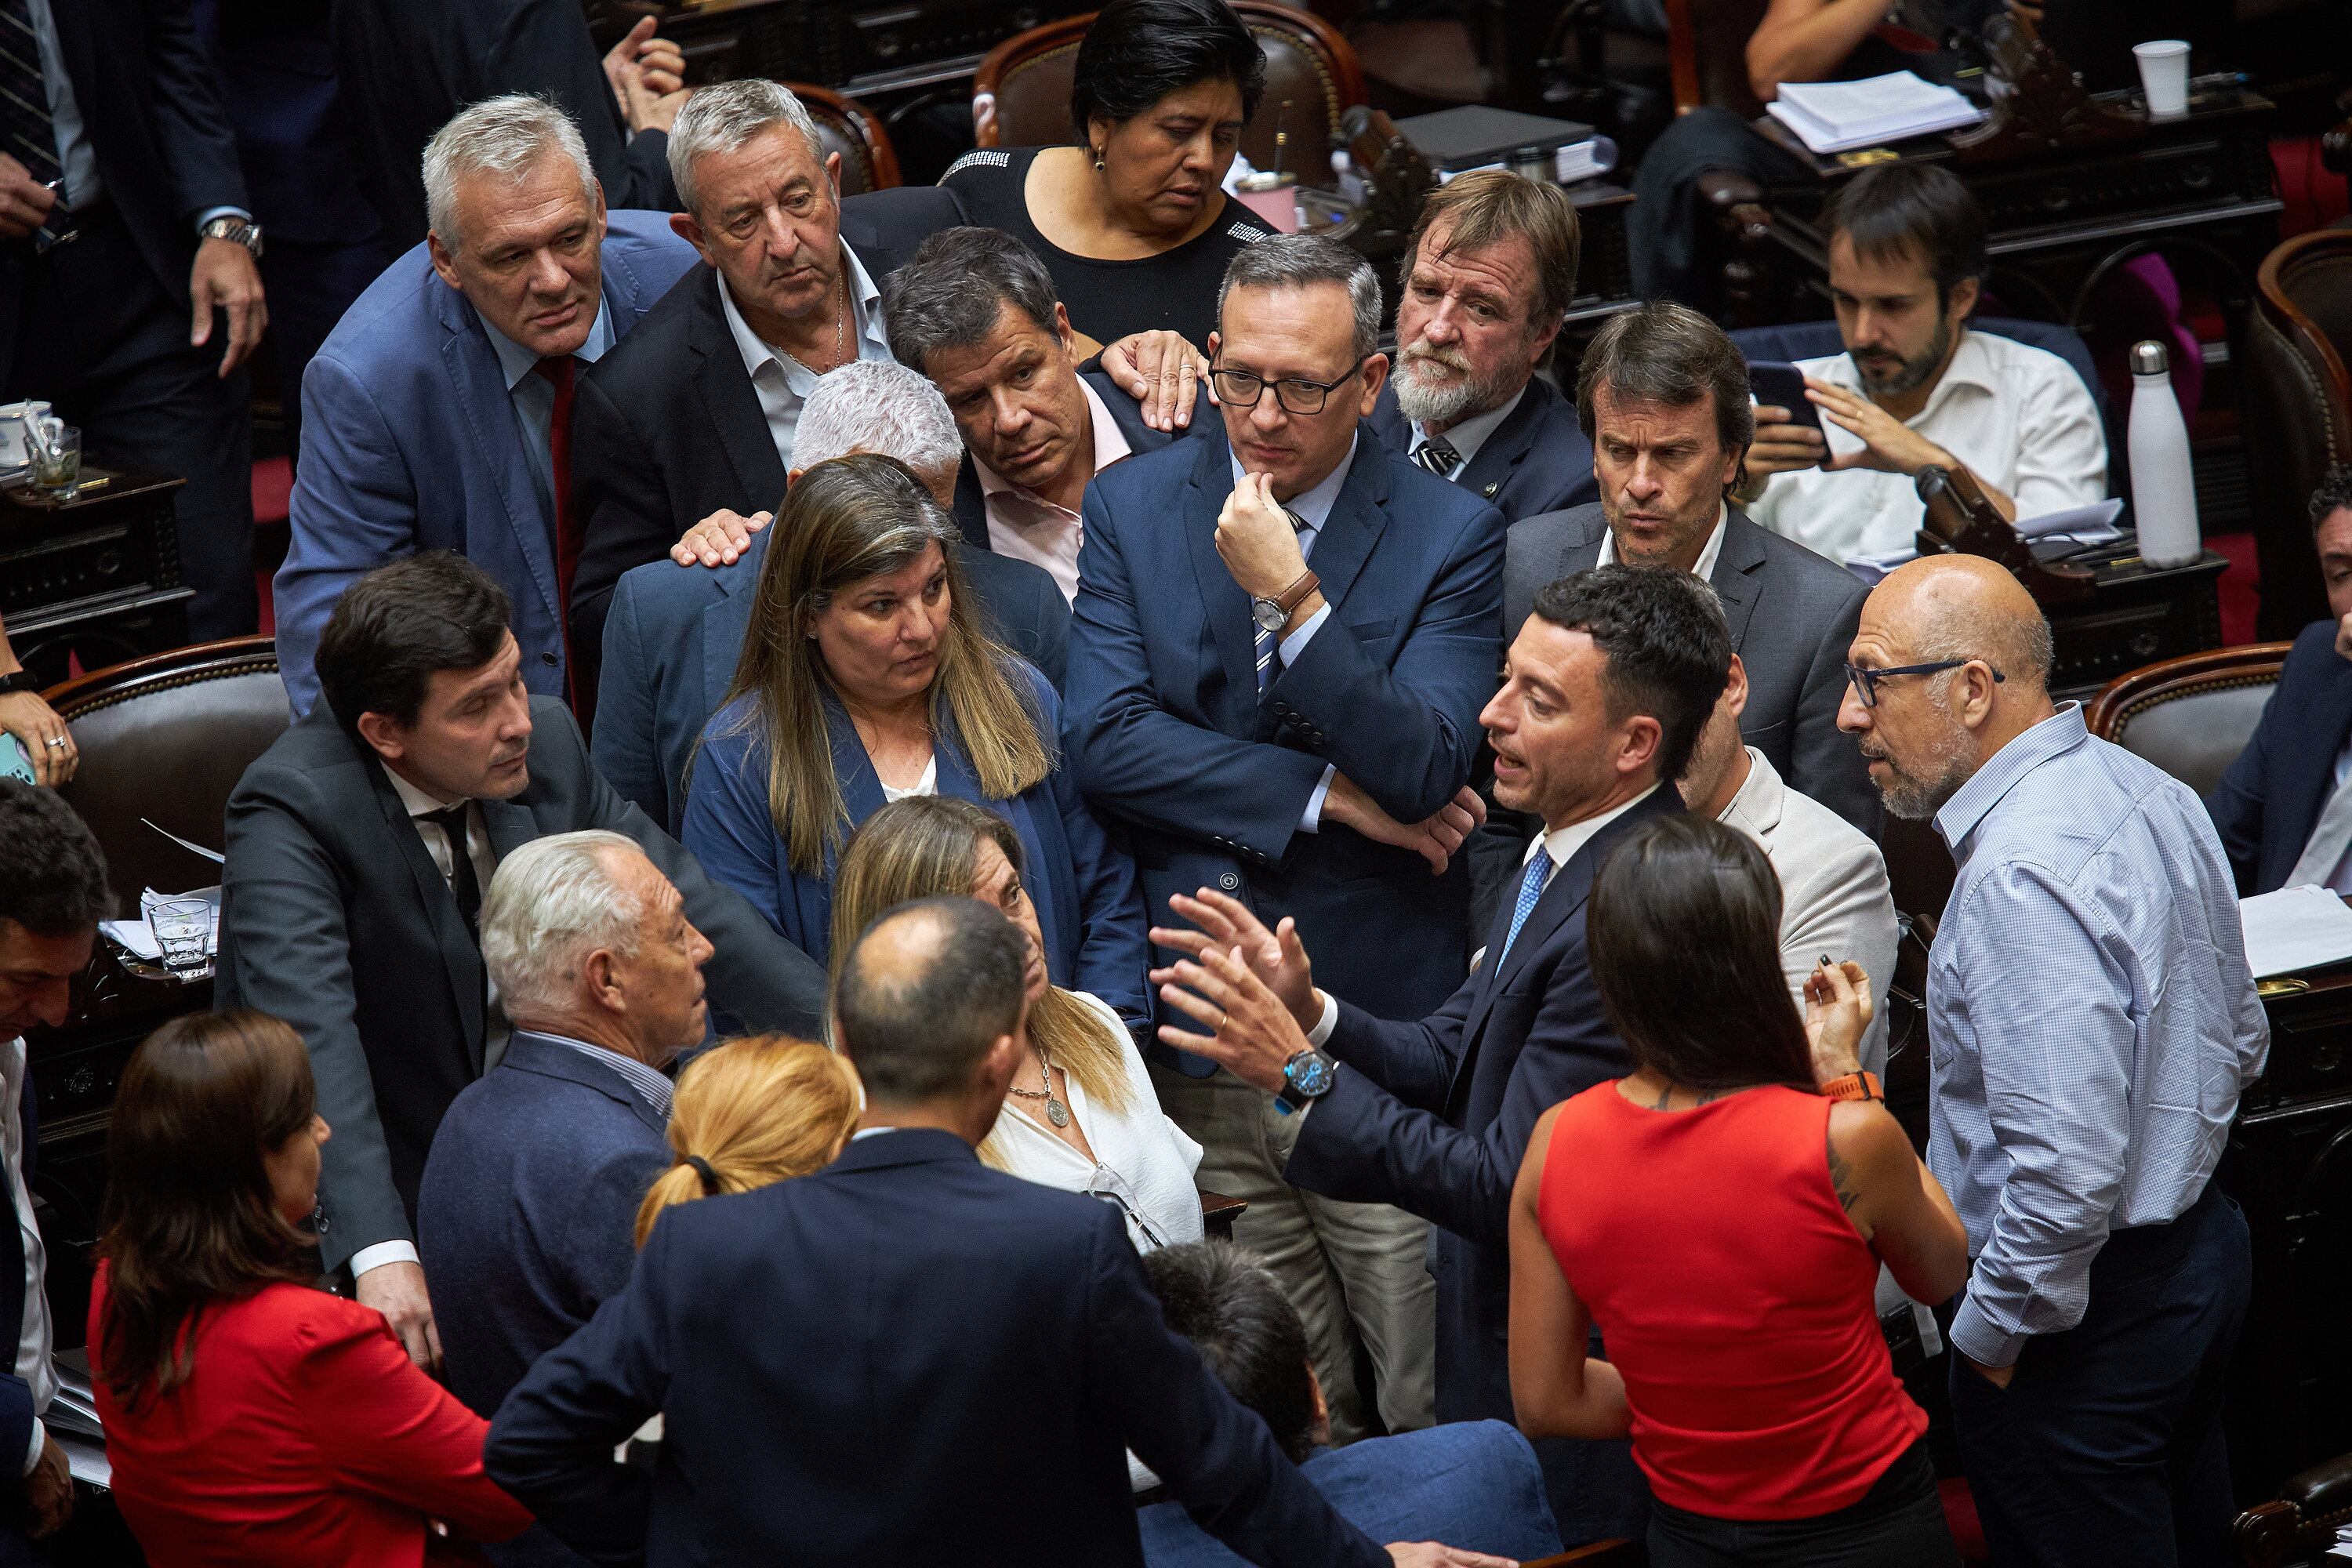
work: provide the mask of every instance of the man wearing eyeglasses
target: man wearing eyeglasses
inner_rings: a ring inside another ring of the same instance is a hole
[[[1387,449],[1367,424],[1389,368],[1376,346],[1382,305],[1371,268],[1348,249],[1318,237],[1277,237],[1247,248],[1231,263],[1210,348],[1221,425],[1098,474],[1087,492],[1066,700],[1067,758],[1091,806],[1128,832],[1155,919],[1175,896],[1211,888],[1245,901],[1263,918],[1349,933],[1327,961],[1335,983],[1381,1016],[1420,1016],[1436,1009],[1467,973],[1467,877],[1458,850],[1482,813],[1468,784],[1498,663],[1504,520],[1490,505]],[[1369,1427],[1353,1374],[1351,1337],[1360,1333],[1377,1373],[1379,1412],[1391,1431],[1433,1420],[1433,1289],[1424,1266],[1425,1226],[1392,1209],[1300,1194],[1280,1177],[1297,1130],[1262,1094],[1205,1061],[1153,1046],[1163,1106],[1206,1150],[1200,1184],[1249,1202],[1235,1238],[1267,1257],[1305,1321],[1341,1441]]]
[[[2245,959],[2233,873],[2211,822],[2190,788],[2086,730],[2079,704],[2054,705],[2047,690],[2052,634],[2037,605],[2007,570],[1979,557],[1942,555],[1903,565],[1870,594],[1851,647],[1840,727],[1854,736],[1891,813],[1933,823],[1958,861],[1958,877],[1931,950],[1928,981],[1934,1100],[1927,1162],[1967,1225],[1972,1274],[1948,1332],[1955,1432],[1995,1563],[2224,1563],[2234,1509],[2220,1415],[2229,1363],[2251,1289],[2245,1219],[2211,1180],[2243,1090],[2265,1065],[2270,1032]]]

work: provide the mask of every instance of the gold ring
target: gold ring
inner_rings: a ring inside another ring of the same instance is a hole
[[[1222,1033],[1229,1022],[1230,1014],[1222,1011],[1216,1031]]]

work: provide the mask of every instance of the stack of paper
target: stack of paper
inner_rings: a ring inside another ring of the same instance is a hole
[[[2257,980],[2352,959],[2352,910],[2334,890],[2306,884],[2241,900],[2242,938],[2252,973]]]
[[[2112,498],[2083,507],[2065,509],[2013,523],[2016,530],[2036,547],[2058,546],[2061,553],[2121,541],[2125,531],[2116,524],[2125,504],[2120,498]],[[1905,548],[1877,554],[1851,557],[1845,563],[1848,570],[1873,585],[1895,568],[1916,558],[1916,549]],[[2047,547],[2036,550],[2046,562],[2053,553]]]
[[[1814,153],[1833,153],[1969,125],[1981,119],[1981,110],[1952,88],[1929,83],[1908,70],[1856,81],[1780,84],[1767,111],[1790,128]]]
[[[1556,153],[1556,180],[1562,184],[1570,184],[1610,172],[1617,163],[1618,147],[1612,138],[1596,136],[1588,140],[1561,146]]]

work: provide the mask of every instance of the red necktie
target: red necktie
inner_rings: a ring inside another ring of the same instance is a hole
[[[533,369],[551,384],[554,394],[549,439],[549,454],[554,510],[553,543],[559,584],[559,631],[564,645],[569,694],[576,712],[578,693],[572,679],[573,664],[569,645],[568,621],[570,598],[581,552],[583,534],[572,506],[570,449],[574,395],[575,359],[570,355],[541,357]]]

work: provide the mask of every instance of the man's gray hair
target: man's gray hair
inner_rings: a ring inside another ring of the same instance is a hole
[[[572,162],[593,205],[598,183],[582,135],[570,115],[549,97],[509,93],[478,101],[460,110],[436,133],[425,150],[422,166],[430,227],[446,247],[457,244],[456,210],[457,185],[465,177],[491,173],[517,184],[545,153],[556,151]]]
[[[635,954],[645,911],[641,899],[622,883],[613,857],[643,852],[634,839],[607,830],[585,830],[539,837],[505,857],[499,864],[479,911],[480,942],[484,963],[505,1011],[517,1021],[562,1014],[571,1008],[580,973],[588,956],[601,947],[625,956]]]
[[[938,388],[916,371],[888,361],[859,360],[822,375],[800,412],[790,467],[800,471],[858,450],[895,458],[926,479],[959,467],[964,448],[953,417]]]
[[[1219,293],[1218,314],[1221,329],[1226,299],[1235,288],[1297,289],[1318,283],[1336,283],[1348,289],[1353,316],[1352,353],[1360,359],[1377,352],[1382,314],[1382,300],[1378,279],[1369,261],[1334,240],[1312,236],[1276,235],[1242,248],[1229,264]]]
[[[686,210],[699,218],[695,164],[704,154],[736,153],[766,128],[778,123],[787,124],[800,134],[821,168],[825,155],[815,122],[794,93],[774,81],[754,77],[697,89],[678,111],[668,135],[667,156],[672,178]]]
[[[1049,335],[1056,331],[1057,290],[1044,265],[1025,245],[1000,229],[954,226],[928,237],[912,258],[891,274],[884,285],[883,313],[893,354],[901,364],[925,370],[932,353],[971,347],[992,334],[1005,306],[1020,310]]]

